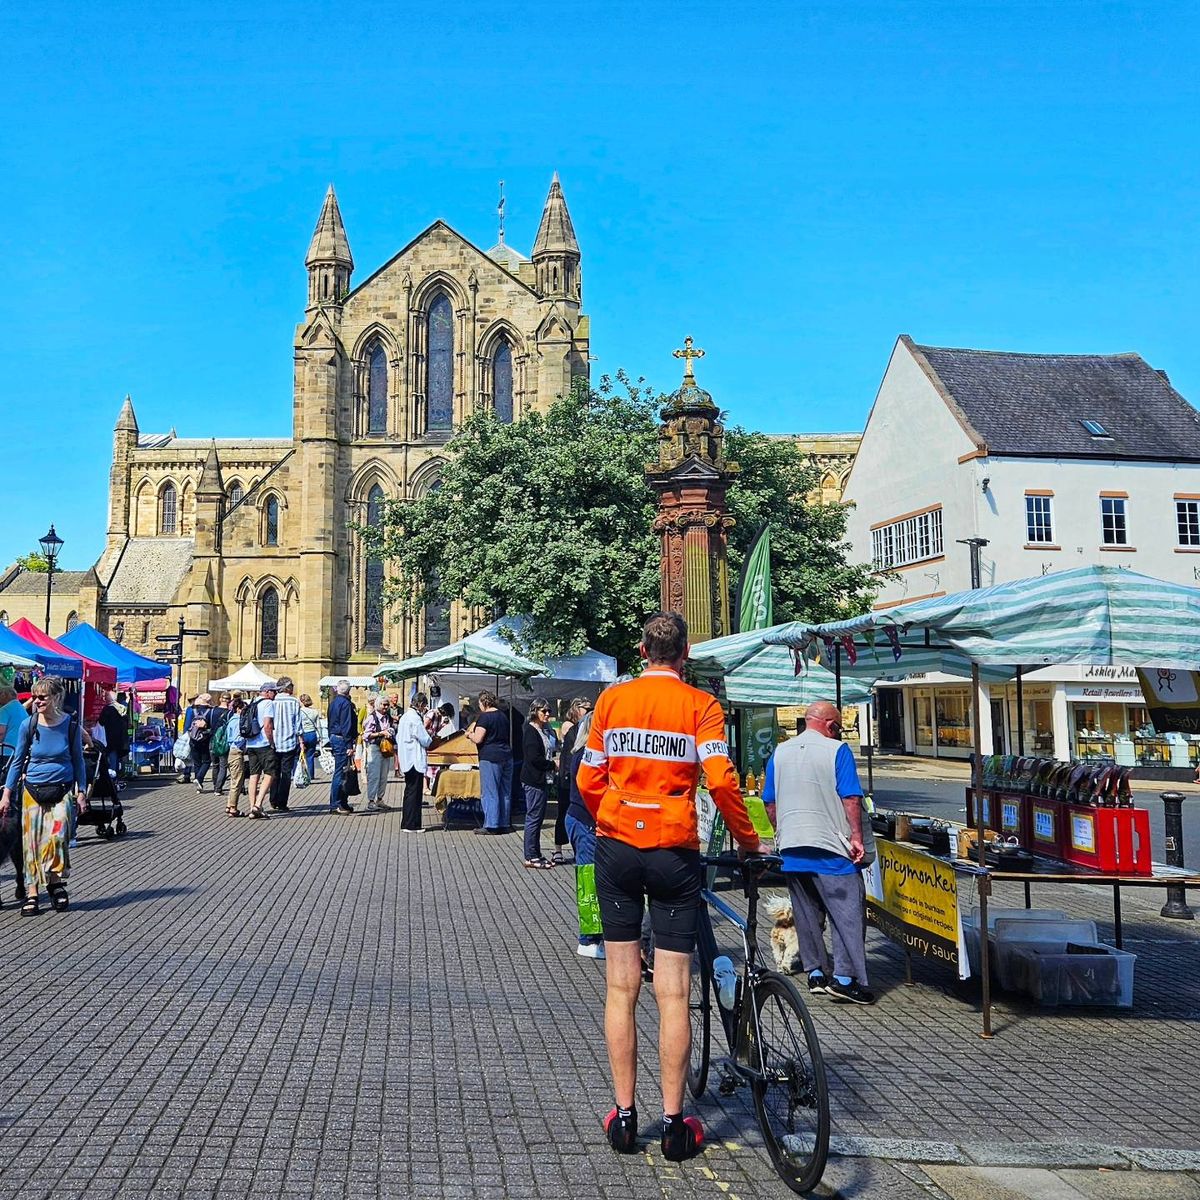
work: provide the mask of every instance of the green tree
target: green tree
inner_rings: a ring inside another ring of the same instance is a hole
[[[37,573],[48,573],[49,565],[45,557],[39,549],[17,558],[15,563],[26,571]]]
[[[533,624],[518,649],[534,656],[576,653],[589,645],[614,656],[624,670],[634,666],[642,618],[659,604],[659,543],[651,529],[656,505],[643,473],[654,454],[662,397],[620,371],[614,381],[605,376],[595,391],[581,385],[548,409],[506,426],[488,410],[469,417],[449,444],[440,486],[414,501],[387,503],[379,527],[360,530],[369,554],[389,561],[386,600],[412,616],[440,594],[492,611],[529,614]],[[806,494],[816,486],[817,469],[792,442],[732,428],[726,438],[727,454],[742,467],[728,495],[735,522],[731,537],[731,578],[735,578],[754,535],[764,519],[772,522],[776,619],[800,616],[827,618],[865,606],[872,596],[869,568],[848,563],[843,508],[808,504]]]

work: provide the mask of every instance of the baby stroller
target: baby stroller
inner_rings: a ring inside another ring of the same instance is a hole
[[[85,774],[90,782],[87,791],[88,809],[77,814],[77,826],[94,825],[100,838],[111,840],[126,833],[126,827],[123,817],[124,810],[117,793],[116,784],[109,771],[105,749],[100,743],[92,743],[84,748]]]

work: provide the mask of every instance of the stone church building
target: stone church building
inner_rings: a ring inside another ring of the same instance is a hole
[[[361,282],[353,282],[354,260],[333,187],[327,193],[306,258],[307,304],[295,337],[292,436],[284,438],[189,438],[141,431],[131,399],[126,398],[115,427],[106,545],[93,570],[55,574],[51,633],[59,636],[76,621],[88,621],[132,650],[152,656],[158,634],[175,634],[180,618],[211,635],[185,640],[182,684],[187,695],[252,659],[268,671],[291,674],[313,696],[321,676],[366,673],[382,660],[404,657],[460,637],[486,619],[456,605],[430,605],[420,617],[394,621],[382,602],[385,566],[364,556],[352,527],[377,522],[384,499],[412,499],[438,485],[445,444],[466,414],[488,405],[506,422],[547,406],[589,373],[589,320],[582,310],[581,254],[559,179],[554,175],[529,258],[501,240],[486,253],[438,220]],[[858,435],[821,435],[798,439],[821,466],[820,499],[837,500],[857,446]],[[12,568],[0,575],[0,623],[25,615],[42,626],[46,577]]]
[[[393,622],[382,604],[384,567],[363,557],[351,526],[377,521],[383,499],[415,498],[438,484],[444,445],[466,414],[488,405],[506,422],[548,405],[588,373],[589,321],[582,311],[581,254],[557,174],[551,184],[530,258],[501,241],[486,253],[439,220],[360,282],[353,282],[354,261],[333,188],[329,188],[306,258],[308,289],[304,318],[296,328],[292,437],[195,439],[142,431],[128,397],[115,425],[106,546],[94,570],[56,577],[54,634],[76,619],[90,621],[129,648],[151,656],[159,633],[174,633],[182,616],[190,627],[211,630],[208,639],[187,639],[182,677],[185,694],[252,659],[269,671],[290,674],[314,696],[320,676],[364,672],[384,658],[405,656],[460,636],[470,615],[453,606],[429,606],[421,619]],[[24,615],[26,589],[39,625],[37,589],[44,598],[45,576],[0,577],[0,607],[6,616]]]

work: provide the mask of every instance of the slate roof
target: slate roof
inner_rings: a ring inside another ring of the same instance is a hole
[[[1134,353],[1111,355],[1043,355],[920,346],[905,335],[902,340],[934,381],[980,447],[995,455],[1187,461],[1200,461],[1200,414],[1171,386],[1167,378]],[[1081,425],[1083,420],[1097,420],[1111,437],[1094,437]]]
[[[195,542],[189,538],[131,538],[126,544],[107,590],[106,602],[111,605],[149,604],[164,605],[172,601],[192,566]]]
[[[46,573],[22,570],[0,589],[4,595],[28,595],[45,596],[47,587],[47,578]],[[74,594],[89,581],[93,571],[89,570],[83,571],[55,571],[51,586],[52,593],[64,592]]]

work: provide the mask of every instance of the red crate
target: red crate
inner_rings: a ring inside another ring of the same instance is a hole
[[[1066,805],[1062,856],[1066,861],[1112,873],[1149,876],[1152,872],[1149,815],[1147,810],[1135,808],[1097,808],[1081,805]]]
[[[988,789],[983,790],[983,811],[985,828],[1000,833],[999,820],[1000,809],[996,798],[998,794]],[[975,828],[977,823],[977,817],[974,806],[974,789],[969,786],[965,789],[966,823],[969,828]]]
[[[1067,806],[1056,800],[1030,795],[1025,797],[1025,814],[1027,834],[1025,845],[1029,851],[1063,859],[1068,820],[1067,815]]]

